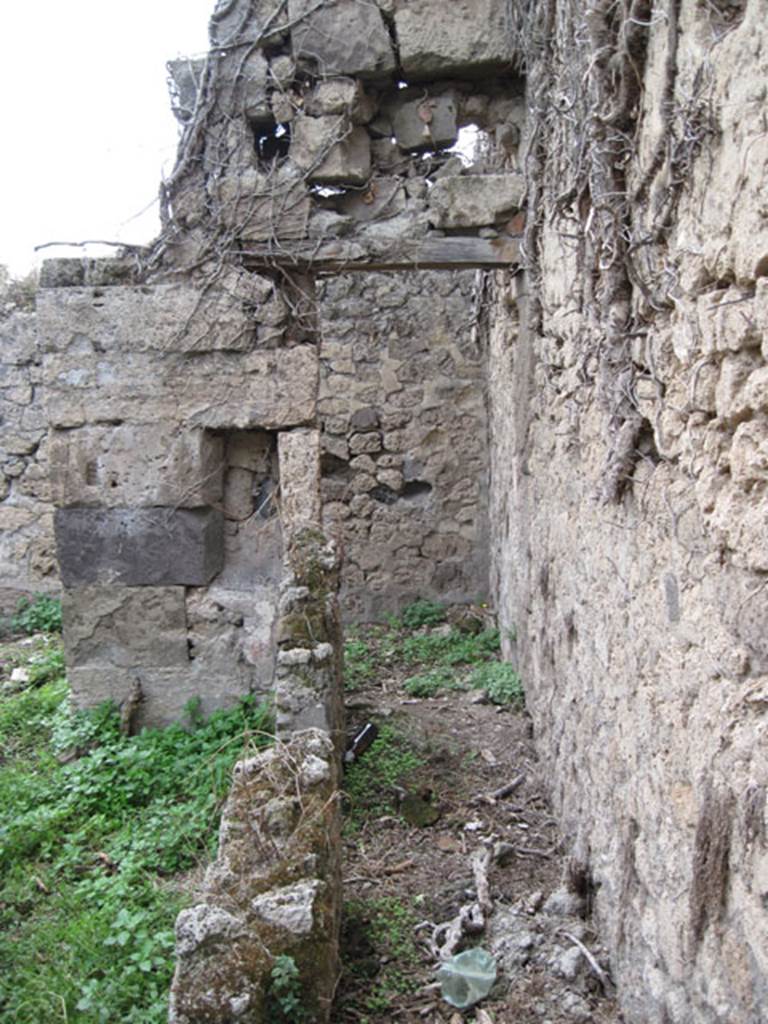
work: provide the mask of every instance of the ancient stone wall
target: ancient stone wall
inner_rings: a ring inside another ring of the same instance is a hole
[[[320,321],[320,385],[318,407],[322,432],[324,513],[328,530],[339,538],[344,552],[342,599],[346,619],[372,621],[420,597],[455,602],[485,600],[488,592],[487,455],[488,446],[483,362],[474,310],[475,273],[414,271],[405,273],[347,275],[322,280],[318,290]]]
[[[768,346],[768,228],[764,197],[768,155],[764,116],[768,60],[765,3],[759,0],[736,4],[684,2],[634,6],[635,21],[622,23],[619,5],[539,5],[541,58],[531,60],[529,194],[538,198],[528,212],[529,272],[523,279],[498,281],[495,325],[491,333],[492,512],[496,590],[503,628],[518,631],[507,652],[518,659],[556,807],[612,954],[625,1015],[632,1024],[755,1024],[764,1018],[768,987],[768,848],[766,844],[768,690],[766,518],[768,514],[766,387]],[[611,82],[611,103],[594,106]]]
[[[144,696],[135,725],[160,724],[180,717],[188,700],[200,699],[204,713],[250,692],[265,694],[272,690],[278,589],[283,575],[283,535],[305,521],[318,522],[318,434],[303,427],[314,419],[317,387],[317,349],[285,339],[278,358],[274,346],[286,321],[285,308],[271,281],[233,269],[203,292],[185,283],[149,285],[130,283],[131,269],[121,262],[58,261],[45,267],[38,304],[50,427],[50,467],[59,563],[64,587],[65,642],[73,697],[80,704],[125,700],[137,681]]]
[[[47,422],[44,409],[42,355],[38,340],[35,314],[31,312],[15,312],[0,321],[0,615],[14,612],[20,598],[40,593],[57,592],[59,588],[48,477]]]

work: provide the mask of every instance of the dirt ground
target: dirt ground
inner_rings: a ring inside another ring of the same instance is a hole
[[[345,837],[345,915],[343,925],[343,974],[338,992],[333,1024],[381,1024],[385,1021],[422,1024],[572,1024],[579,1021],[618,1024],[622,1019],[615,1004],[608,961],[590,922],[588,903],[562,884],[567,873],[556,827],[545,794],[546,766],[538,762],[526,713],[482,702],[482,693],[458,691],[421,699],[411,697],[401,688],[408,669],[390,665],[348,697],[348,734],[352,736],[370,721],[397,737],[424,762],[392,785],[392,807],[380,814],[375,795],[357,792],[348,797]],[[434,975],[439,962],[430,944],[436,926],[452,919],[477,896],[470,857],[487,849],[495,852],[488,877],[493,908],[483,932],[467,938],[460,948],[478,944],[496,955],[499,977],[489,997],[462,1014],[443,1000]],[[434,822],[410,825],[402,817],[414,801]],[[490,795],[513,782],[512,792],[496,799]],[[361,756],[358,765],[378,756],[375,749]]]

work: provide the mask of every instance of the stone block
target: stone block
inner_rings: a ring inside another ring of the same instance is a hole
[[[306,173],[308,181],[319,184],[361,186],[367,182],[371,172],[371,152],[369,135],[362,127],[350,127],[344,115],[331,115],[320,117],[300,115],[294,121],[290,152],[290,156],[294,163]]]
[[[371,178],[367,190],[350,192],[340,199],[339,209],[355,222],[363,223],[395,217],[406,209],[406,197],[402,179],[395,177],[382,177]]]
[[[278,439],[279,473],[280,477],[280,512],[284,534],[287,538],[301,526],[319,526],[321,519],[320,483],[320,432],[314,428],[279,432]]]
[[[65,589],[63,598],[64,639],[68,662],[73,666],[100,665],[107,670],[111,667],[151,666],[160,667],[185,666],[189,663],[184,587],[144,587],[138,588],[105,585]]]
[[[245,168],[240,171],[226,175],[218,185],[217,196],[223,223],[245,241],[269,241],[275,239],[299,239],[306,236],[311,204],[303,180],[288,170],[280,169],[270,176],[252,168]]]
[[[76,430],[51,432],[49,454],[53,501],[59,507],[78,505],[121,507],[171,506],[191,508],[212,504],[221,498],[223,441],[220,437],[200,429],[188,431],[169,420],[150,424],[129,424],[86,426]]]
[[[37,320],[34,312],[16,312],[0,323],[0,344],[2,352],[2,363],[6,365],[24,366],[35,361],[38,357]]]
[[[493,72],[512,71],[519,56],[515,51],[507,20],[507,0],[440,0],[413,0],[407,4],[400,5],[395,14],[395,27],[403,70],[408,80],[436,79],[451,76],[478,76]]]
[[[185,123],[192,119],[205,63],[205,58],[192,58],[186,57],[166,62],[166,67],[169,76],[168,80],[173,114],[181,123]]]
[[[458,128],[457,121],[458,105],[456,97],[453,93],[449,92],[438,96],[430,97],[421,95],[417,98],[401,101],[389,111],[397,144],[403,151],[412,152],[440,149],[452,146],[458,138]]]
[[[202,293],[197,289],[177,284],[131,287],[47,289],[38,296],[39,335],[45,352],[69,354],[85,368],[98,365],[103,354],[123,355],[132,352],[164,352],[247,351],[253,346],[259,306],[268,306],[273,297],[273,285],[268,279],[240,270],[236,270],[223,276],[215,286]],[[81,379],[77,375],[66,381],[68,386],[78,387]],[[46,385],[51,376],[46,371]]]
[[[191,358],[146,352],[105,355],[86,363],[73,354],[51,356],[46,360],[47,408],[52,427],[70,428],[88,423],[111,423],[117,419],[138,424],[149,424],[173,419],[191,428],[232,429],[281,429],[304,424],[314,419],[317,389],[317,350],[311,345],[301,345],[285,350],[259,350],[244,356],[229,352],[210,352]]]
[[[246,43],[275,44],[282,42],[286,36],[286,30],[280,27],[285,24],[284,5],[277,0],[218,0],[210,20],[209,31],[212,46],[222,47]]]
[[[373,97],[366,94],[360,81],[352,78],[341,77],[322,80],[316,85],[314,90],[306,97],[304,109],[307,114],[314,117],[328,115],[345,115],[353,125],[364,125],[371,121],[377,111],[377,102]]]
[[[222,569],[224,552],[223,519],[221,512],[211,509],[179,509],[171,507],[146,509],[59,509],[55,515],[55,530],[62,581],[67,588],[97,583],[105,583],[128,586],[206,585]]]
[[[363,78],[376,79],[390,76],[396,70],[396,62],[389,33],[381,13],[375,4],[363,4],[353,0],[330,0],[318,10],[308,13],[315,4],[310,0],[289,0],[289,19],[292,23],[298,20],[292,31],[293,53],[295,60],[313,65],[321,76],[352,75]]]
[[[501,175],[470,175],[445,178],[435,183],[429,194],[429,219],[434,226],[440,228],[463,228],[490,225],[519,209],[524,195],[525,185],[522,175],[516,174]]]

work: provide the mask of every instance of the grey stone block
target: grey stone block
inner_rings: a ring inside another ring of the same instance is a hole
[[[507,0],[424,0],[413,0],[409,4],[399,5],[395,15],[395,24],[402,66],[408,80],[439,78],[451,75],[470,76],[511,69],[517,57],[507,22]]]
[[[293,55],[298,60],[313,63],[321,75],[354,75],[364,78],[388,77],[397,67],[390,37],[380,10],[373,4],[363,4],[355,0],[333,0],[307,16],[307,12],[315,5],[312,0],[289,0],[289,19],[292,23],[298,20],[292,32]]]
[[[300,116],[295,119],[290,150],[290,156],[294,163],[307,173],[308,180],[313,183],[335,185],[364,185],[371,174],[371,154],[370,139],[365,129],[358,127],[350,128],[345,115],[330,115],[319,117]]]
[[[519,209],[525,190],[524,176],[518,174],[500,175],[472,175],[444,178],[435,183],[429,194],[429,218],[436,228],[476,227],[491,225],[503,216]]]
[[[185,589],[181,587],[155,587],[93,586],[64,590],[63,601],[64,638],[69,665],[103,665],[108,671],[110,667],[148,666],[159,667],[186,666],[189,661],[185,604]]]
[[[185,585],[205,585],[222,569],[224,550],[224,524],[221,512],[211,509],[154,508],[150,509],[75,509],[59,509],[55,516],[55,530],[61,574],[65,586],[72,587],[95,583],[109,583],[130,586]]]
[[[419,97],[399,104],[389,110],[398,147],[406,151],[434,150],[452,146],[458,138],[458,127],[457,122],[458,104],[454,93],[448,93],[438,96],[424,98],[423,91]]]

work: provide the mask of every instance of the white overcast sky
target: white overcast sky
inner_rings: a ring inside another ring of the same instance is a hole
[[[50,241],[80,241],[93,238],[138,243],[149,241],[158,230],[156,195],[163,168],[171,168],[178,134],[167,98],[165,60],[206,51],[207,21],[215,0],[0,0],[0,97],[2,152],[0,159],[0,261],[17,274],[24,273],[44,256],[73,254],[71,250],[48,249],[36,256],[34,246]]]

